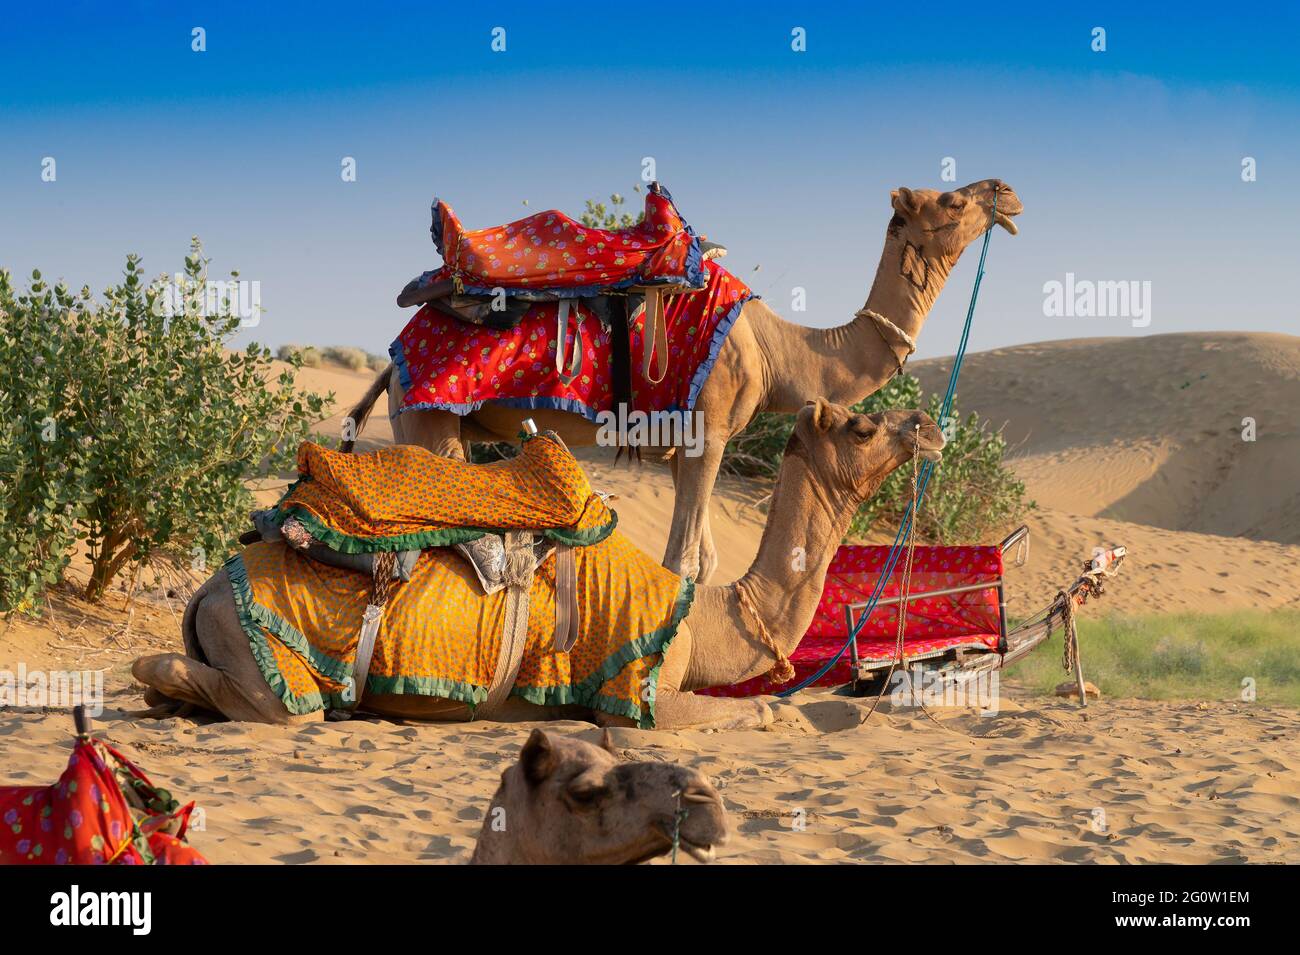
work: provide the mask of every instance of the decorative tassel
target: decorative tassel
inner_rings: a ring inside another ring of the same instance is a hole
[[[784,684],[794,679],[796,672],[791,662],[785,654],[777,650],[777,662],[768,672],[765,677],[771,684]]]

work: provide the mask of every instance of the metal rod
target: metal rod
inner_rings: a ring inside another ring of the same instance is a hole
[[[850,649],[851,659],[851,665],[855,667],[859,659],[857,640],[857,635],[854,631],[853,609],[853,605],[845,605],[846,627],[846,631],[851,637]]]
[[[999,544],[999,549],[1004,555],[1006,551],[1028,535],[1029,529],[1027,525],[1022,524]]]
[[[997,589],[999,608],[999,644],[998,649],[1000,653],[1005,653],[1007,649],[1006,603],[1004,583],[1000,578]]]
[[[919,593],[910,594],[907,602],[909,603],[932,597],[951,595],[961,593],[991,589],[998,587],[1001,582],[999,578],[990,581]],[[877,607],[895,605],[901,601],[899,597],[880,599],[875,605]],[[846,611],[850,612],[863,609],[868,606],[870,602],[859,602],[846,605]]]

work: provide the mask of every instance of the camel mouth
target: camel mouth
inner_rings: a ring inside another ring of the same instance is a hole
[[[679,847],[694,859],[702,864],[710,864],[716,859],[715,847],[711,844],[695,844],[684,838],[679,838]]]
[[[708,864],[714,861],[716,857],[716,848],[715,843],[706,841],[695,841],[679,831],[676,837],[677,847],[701,864]],[[652,853],[651,856],[671,854],[673,841],[673,826],[669,821],[663,821],[658,827],[660,832],[667,842],[666,846]],[[725,833],[721,841],[726,842]]]
[[[935,464],[941,463],[942,459],[942,450],[935,448],[920,449],[919,456],[922,460],[931,462]]]
[[[994,221],[1013,236],[1018,234],[1018,228],[1009,216],[1000,210],[994,213]]]

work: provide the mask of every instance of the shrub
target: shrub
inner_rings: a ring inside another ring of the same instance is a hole
[[[378,355],[367,353],[367,363],[370,370],[377,372],[381,371],[387,367],[390,362],[388,355]]]
[[[585,211],[578,219],[584,226],[608,230],[627,228],[641,222],[644,217],[643,210],[635,215],[622,209],[626,198],[616,192],[609,197],[609,207],[605,203],[589,199],[585,203]],[[641,191],[638,185],[636,191]]]
[[[324,360],[344,367],[354,371],[364,370],[368,365],[368,357],[362,349],[346,346],[331,346],[321,349],[321,355]]]
[[[93,565],[85,596],[97,600],[122,568],[165,555],[201,569],[208,556],[225,554],[243,529],[254,501],[244,481],[286,469],[313,424],[327,416],[332,399],[296,389],[293,369],[271,378],[271,352],[254,342],[242,352],[226,351],[224,343],[241,325],[226,303],[207,303],[207,264],[195,239],[173,297],[160,282],[145,284],[138,256],[128,256],[123,282],[106,290],[99,303],[85,287],[77,294],[44,283],[37,272],[26,295],[14,295],[8,275],[0,272],[0,358],[7,370],[0,396],[0,468],[20,477],[3,491],[0,532],[16,539],[16,546],[0,546],[0,612],[32,609],[41,589],[63,574],[73,537],[84,542]]]
[[[1025,500],[1024,486],[1002,462],[1006,447],[1002,433],[988,430],[986,423],[973,413],[963,421],[954,401],[945,432],[947,440],[942,463],[933,469],[917,523],[918,539],[932,544],[981,542],[988,534],[1002,530],[1035,505]],[[725,448],[722,470],[742,476],[774,478],[795,420],[791,414],[762,413]],[[877,492],[857,511],[847,537],[857,539],[875,531],[896,530],[910,502],[911,467],[903,466],[888,477]],[[881,390],[851,407],[858,414],[897,409],[923,408],[938,422],[942,401],[937,394],[924,403],[918,379],[905,373],[896,376]]]

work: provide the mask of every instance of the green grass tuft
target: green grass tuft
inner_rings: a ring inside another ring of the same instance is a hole
[[[1185,614],[1079,619],[1079,639],[1085,678],[1099,686],[1104,696],[1156,699],[1242,700],[1243,679],[1254,679],[1256,702],[1265,705],[1300,705],[1300,611],[1281,609],[1269,611],[1246,611],[1210,615]],[[1042,693],[1051,693],[1057,684],[1072,679],[1061,667],[1061,635],[1059,630],[1042,646],[1007,670],[1006,676]]]

